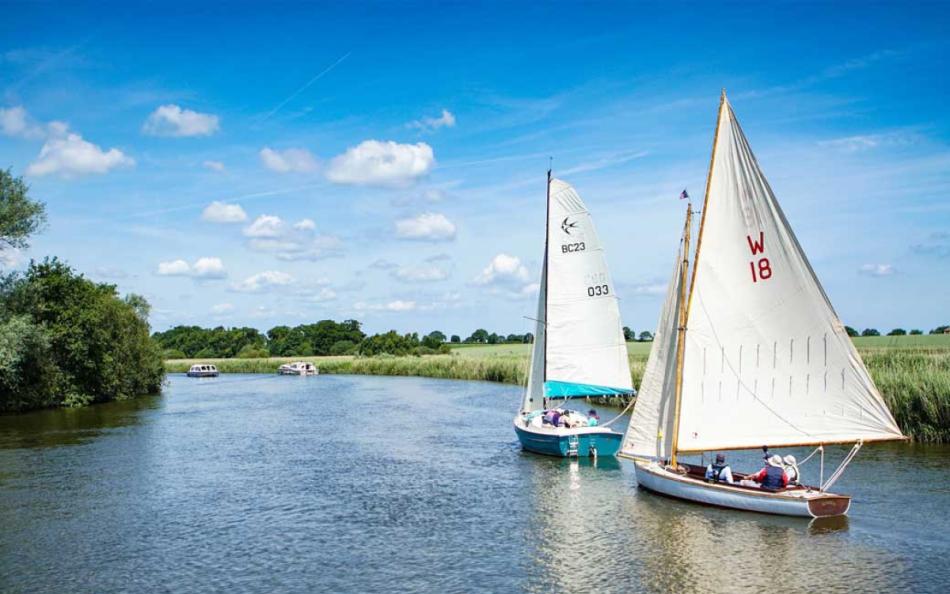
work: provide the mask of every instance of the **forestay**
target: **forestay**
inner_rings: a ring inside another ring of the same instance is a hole
[[[632,417],[625,435],[621,453],[630,456],[659,460],[669,459],[671,451],[672,428],[676,386],[676,358],[678,321],[681,299],[683,256],[683,246],[682,242],[676,261],[659,322],[638,394]]]
[[[550,183],[546,264],[540,288],[537,329],[543,328],[543,340],[537,340],[532,357],[531,373],[523,410],[537,409],[542,405],[538,400],[538,374],[543,373],[545,396],[561,398],[633,393],[625,340],[623,336],[619,307],[607,266],[604,252],[588,210],[574,189],[562,180],[552,179]]]
[[[785,445],[898,439],[902,436],[806,258],[753,155],[727,100],[723,98],[701,231],[688,312],[678,443],[679,452],[748,448],[764,445]]]

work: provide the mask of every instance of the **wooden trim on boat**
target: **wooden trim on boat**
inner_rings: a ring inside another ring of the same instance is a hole
[[[844,440],[791,442],[781,443],[772,443],[764,444],[771,448],[780,448],[814,446],[843,445],[853,444],[860,441],[865,444],[894,441],[909,441],[908,436],[902,436],[898,437],[862,438],[855,438]],[[691,450],[680,450],[679,454],[688,454],[693,455],[716,451],[753,450],[758,446],[744,445],[728,445]]]

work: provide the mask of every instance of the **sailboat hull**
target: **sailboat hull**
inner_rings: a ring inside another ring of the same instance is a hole
[[[689,466],[689,474],[683,475],[668,471],[657,463],[636,461],[637,483],[645,489],[668,496],[713,506],[771,514],[814,518],[846,515],[850,507],[851,498],[847,496],[821,492],[805,488],[789,489],[775,492],[720,483],[708,483],[700,479],[702,467]]]
[[[514,428],[523,449],[536,453],[560,457],[577,456],[613,456],[617,454],[622,443],[622,434],[605,427],[561,428],[551,428],[539,429],[531,426],[526,427],[519,417],[514,420]]]

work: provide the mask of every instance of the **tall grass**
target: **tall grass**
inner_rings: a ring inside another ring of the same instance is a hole
[[[916,440],[926,442],[950,442],[950,348],[921,346],[904,348],[884,347],[859,348],[861,354],[875,382],[902,430]],[[444,355],[395,357],[384,355],[373,357],[319,357],[252,359],[214,359],[201,361],[214,363],[222,373],[275,373],[279,364],[296,360],[310,361],[319,367],[321,373],[431,377],[435,378],[490,381],[524,386],[527,373],[528,349],[511,350],[486,348],[486,352],[479,353],[476,346]],[[639,387],[646,365],[648,354],[639,349],[628,356],[633,386]],[[167,372],[185,372],[197,360],[171,360],[166,362]],[[625,406],[624,399],[609,399],[601,402]]]

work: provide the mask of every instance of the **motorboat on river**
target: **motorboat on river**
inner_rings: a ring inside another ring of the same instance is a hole
[[[614,456],[620,448],[623,434],[598,423],[596,415],[553,405],[556,401],[597,397],[630,396],[634,394],[617,298],[610,277],[603,249],[586,206],[574,189],[564,181],[553,179],[548,171],[546,236],[531,362],[527,385],[520,410],[513,420],[514,429],[524,449],[538,453],[559,456]]]
[[[215,365],[211,364],[193,364],[187,373],[188,377],[216,377],[220,374]]]
[[[620,455],[634,459],[638,484],[645,489],[681,499],[729,508],[792,516],[819,517],[847,515],[851,497],[828,492],[865,442],[905,440],[807,259],[758,164],[723,91],[719,111],[697,243],[690,273],[690,238],[692,207],[688,207],[678,256],[635,407]],[[813,446],[821,456],[819,482],[816,486],[795,485],[771,489],[748,485],[748,475],[734,473],[741,485],[706,480],[704,466],[680,463],[679,456],[715,451],[759,448]],[[855,444],[834,472],[824,477],[824,445]]]
[[[308,376],[319,375],[319,370],[313,363],[301,361],[280,365],[277,372],[280,375]]]

